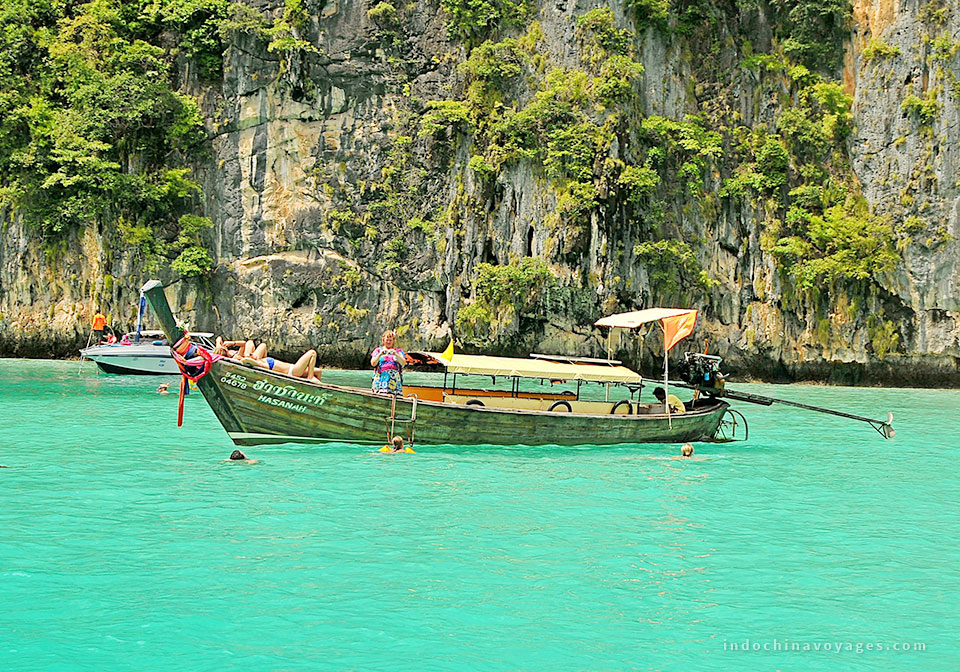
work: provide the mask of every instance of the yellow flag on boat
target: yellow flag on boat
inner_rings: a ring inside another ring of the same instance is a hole
[[[452,339],[450,343],[447,347],[442,354],[442,357],[450,362],[452,360],[454,353],[454,343]]]
[[[684,338],[692,333],[696,322],[698,311],[694,310],[689,312],[675,317],[667,317],[662,319],[662,323],[664,332],[664,343],[665,351],[669,351],[674,345]]]

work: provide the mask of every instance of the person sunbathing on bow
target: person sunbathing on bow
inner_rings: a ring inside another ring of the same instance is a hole
[[[266,344],[262,343],[256,347],[253,340],[225,341],[219,336],[217,336],[214,350],[214,354],[236,359],[241,359],[244,357],[250,357],[263,360],[266,356]]]
[[[257,358],[256,356],[244,357],[239,360],[246,365],[262,368],[294,377],[306,379],[311,382],[319,382],[322,374],[322,369],[316,367],[317,353],[312,348],[302,355],[297,362],[292,364],[267,356],[264,347],[263,358]]]

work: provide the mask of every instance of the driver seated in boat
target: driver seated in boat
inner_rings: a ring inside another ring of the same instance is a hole
[[[409,362],[406,353],[400,349],[395,347],[396,335],[393,330],[388,330],[383,333],[381,346],[375,349],[371,356],[371,364],[374,368],[372,383],[372,391],[379,394],[385,394],[402,395],[402,374],[403,366]]]
[[[679,398],[672,394],[666,396],[663,387],[657,387],[653,390],[653,394],[658,401],[662,404],[665,402],[665,397],[669,404],[671,411],[677,413],[686,413],[686,408],[684,404]]]

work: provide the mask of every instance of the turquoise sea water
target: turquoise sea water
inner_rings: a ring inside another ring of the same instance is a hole
[[[0,659],[4,670],[67,670],[955,670],[960,668],[960,524],[959,519],[960,391],[745,385],[741,389],[882,417],[894,410],[898,437],[886,442],[866,425],[787,408],[740,405],[751,421],[749,443],[697,445],[697,460],[677,460],[678,446],[635,446],[609,449],[421,447],[416,455],[372,455],[368,448],[348,445],[245,448],[257,464],[221,463],[234,448],[199,394],[187,398],[185,427],[176,428],[176,397],[153,392],[162,378],[97,375],[91,362],[78,377],[76,362],[0,360],[0,464],[0,559]],[[330,382],[367,383],[365,372],[327,372]],[[924,651],[891,651],[902,644],[926,646]]]

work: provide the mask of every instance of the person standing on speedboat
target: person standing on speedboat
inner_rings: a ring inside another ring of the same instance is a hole
[[[92,328],[96,346],[102,343],[104,330],[106,325],[106,316],[101,312],[99,307],[98,307],[92,321]]]

